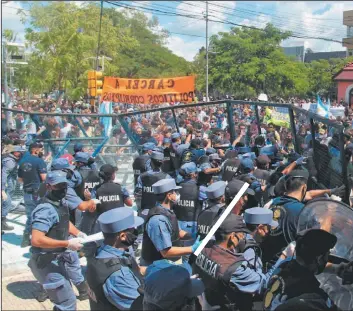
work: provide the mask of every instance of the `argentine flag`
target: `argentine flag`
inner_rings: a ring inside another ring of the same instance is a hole
[[[102,117],[100,118],[100,122],[104,127],[104,136],[109,136],[112,126],[112,118],[110,117]],[[99,109],[99,113],[104,114],[112,114],[112,102],[109,102],[105,101],[101,103]]]
[[[316,113],[324,117],[329,118],[330,103],[329,100],[327,105],[325,105],[323,104],[319,95],[317,95],[317,109]]]

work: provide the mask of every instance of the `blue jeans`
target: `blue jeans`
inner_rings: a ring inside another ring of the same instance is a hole
[[[15,187],[15,180],[11,179],[8,179],[6,188],[4,189],[7,195],[7,200],[3,201],[2,199],[2,204],[1,217],[6,217],[11,209],[12,205],[12,197],[14,193]]]
[[[31,233],[32,215],[32,214],[34,210],[40,202],[40,197],[37,195],[30,194],[26,193],[24,193],[24,202],[26,210],[26,214],[27,218],[24,231],[24,234],[29,234]]]
[[[70,283],[69,278],[64,266],[64,262],[60,260],[53,260],[47,264],[44,268],[38,267],[35,255],[32,254],[30,260],[28,264],[34,276],[39,282],[43,287],[47,293],[52,303],[60,310],[76,310],[76,297]]]
[[[67,274],[69,278],[75,286],[76,286],[83,282],[84,280],[78,255],[76,251],[73,251],[67,250],[58,257],[59,262],[62,262],[65,268]]]

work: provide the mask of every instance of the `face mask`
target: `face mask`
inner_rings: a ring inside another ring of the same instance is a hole
[[[175,202],[174,200],[170,200],[173,204],[177,204],[177,203],[180,199],[180,194],[178,193],[177,192]]]
[[[121,241],[124,245],[128,246],[132,246],[135,242],[137,239],[138,234],[138,230],[136,229],[135,228],[133,232],[129,231],[127,231],[125,232],[126,236],[126,240],[125,241]]]
[[[53,190],[52,189],[49,193],[49,199],[53,200],[54,201],[61,201],[64,197],[65,199],[65,197],[67,193],[67,188],[63,188],[65,189]]]

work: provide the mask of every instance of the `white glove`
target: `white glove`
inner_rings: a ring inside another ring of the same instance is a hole
[[[80,231],[77,235],[77,239],[78,238],[84,239],[87,238],[87,234],[84,233]]]
[[[296,243],[295,241],[294,241],[290,243],[282,253],[285,257],[285,258],[292,257],[293,257],[295,251]]]
[[[68,240],[68,245],[67,249],[74,251],[76,251],[82,248],[83,246],[82,242],[81,244],[81,239],[79,238],[75,238]]]

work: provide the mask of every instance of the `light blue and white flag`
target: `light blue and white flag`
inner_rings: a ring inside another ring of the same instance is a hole
[[[317,95],[317,109],[316,113],[324,117],[329,118],[329,107],[331,106],[323,104],[319,95]]]
[[[110,135],[110,132],[112,128],[112,118],[110,117],[102,117],[100,118],[100,122],[104,127],[104,136],[106,136],[106,137]],[[99,107],[99,113],[106,114],[111,114],[113,110],[112,106],[112,102],[109,102],[105,101],[101,103]]]

